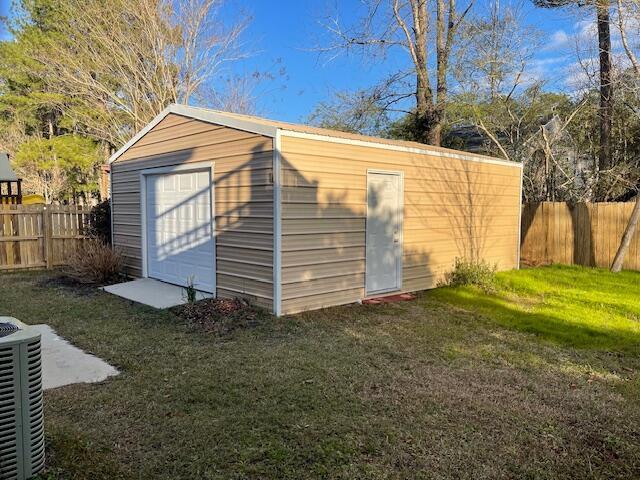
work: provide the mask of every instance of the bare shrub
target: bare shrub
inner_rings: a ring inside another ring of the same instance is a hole
[[[66,275],[83,283],[105,284],[116,280],[119,278],[122,267],[122,257],[119,251],[112,248],[98,239],[91,239],[86,241],[67,258],[67,266],[64,271]]]
[[[491,265],[483,260],[477,261],[472,261],[456,258],[453,270],[445,274],[445,278],[444,285],[453,286],[463,286],[472,285],[477,287],[487,293],[493,293],[497,290],[495,274],[497,269],[496,265]]]

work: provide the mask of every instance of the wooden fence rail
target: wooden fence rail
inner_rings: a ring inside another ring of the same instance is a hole
[[[560,202],[543,202],[523,205],[522,216],[521,257],[523,263],[535,265],[552,263],[575,264],[589,266],[610,267],[633,207],[633,203],[583,203],[572,205]],[[0,271],[35,268],[51,268],[64,265],[67,258],[84,240],[90,217],[90,207],[38,205],[0,205]],[[633,238],[624,265],[625,269],[640,270],[640,230]]]
[[[536,265],[553,263],[570,264],[608,268],[612,262],[634,205],[633,202],[601,203],[581,203],[573,205],[559,202],[543,202],[523,205],[522,217],[521,258],[523,263]],[[636,232],[624,263],[624,269],[640,270],[640,232]]]
[[[0,271],[11,270],[41,268],[51,268],[64,265],[69,255],[79,247],[86,237],[86,230],[89,223],[91,207],[39,205],[0,205]]]

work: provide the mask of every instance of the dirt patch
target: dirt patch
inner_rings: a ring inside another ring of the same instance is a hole
[[[47,277],[37,282],[37,287],[42,288],[55,288],[79,296],[92,296],[98,294],[98,286],[81,282],[73,278],[63,274],[59,274],[51,277]]]
[[[37,287],[42,288],[55,288],[79,296],[92,296],[99,293],[99,288],[126,280],[124,276],[108,283],[101,284],[85,282],[61,272],[61,273],[46,277],[37,282]]]
[[[187,321],[191,325],[206,332],[221,335],[226,335],[236,330],[256,327],[265,316],[265,312],[252,306],[242,299],[215,299],[211,298],[201,300],[197,302],[178,306],[171,309],[173,313]]]

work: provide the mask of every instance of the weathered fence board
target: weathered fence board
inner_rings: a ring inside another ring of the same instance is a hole
[[[634,205],[632,202],[604,203],[581,203],[573,205],[560,202],[544,202],[523,205],[522,215],[521,258],[524,263],[533,265],[554,263],[573,264],[608,268],[612,262]],[[640,232],[636,232],[625,260],[623,269],[640,270]]]
[[[633,203],[581,203],[573,205],[560,202],[543,202],[523,205],[522,215],[521,258],[523,263],[533,265],[555,263],[610,267],[633,207]],[[70,254],[84,241],[90,218],[90,207],[38,205],[0,205],[0,271],[35,268],[51,268],[63,265]],[[640,230],[632,240],[624,265],[625,269],[640,270]]]
[[[9,270],[40,268],[51,268],[64,265],[67,258],[84,240],[90,217],[90,207],[39,205],[0,205],[0,271]]]

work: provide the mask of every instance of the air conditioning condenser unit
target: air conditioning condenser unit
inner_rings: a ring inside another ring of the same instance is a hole
[[[30,478],[43,469],[45,456],[43,410],[42,370],[41,357],[41,335],[37,330],[11,317],[0,317],[0,480],[11,479],[21,480]]]

